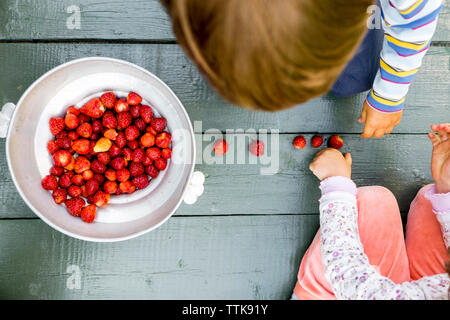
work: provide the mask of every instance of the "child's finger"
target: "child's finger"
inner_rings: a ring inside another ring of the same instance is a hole
[[[441,141],[447,141],[449,138],[449,134],[445,131],[439,126],[437,132]]]
[[[346,153],[348,154],[345,154],[345,159],[348,165],[351,166],[352,166],[352,157],[350,153]]]
[[[375,131],[376,130],[372,127],[367,125],[364,128],[363,133],[361,135],[362,138],[368,138],[372,137]]]
[[[359,123],[365,123],[366,121],[367,114],[365,109],[363,109],[360,116],[358,120]]]
[[[373,137],[377,139],[378,139],[383,137],[385,132],[385,130],[383,129],[378,129],[374,132]]]
[[[440,140],[438,136],[436,134],[432,133],[428,133],[428,136],[433,146],[434,147],[435,147],[440,144]]]

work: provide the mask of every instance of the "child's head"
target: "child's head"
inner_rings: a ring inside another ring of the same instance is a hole
[[[367,8],[374,0],[201,0],[162,0],[173,21],[173,29],[179,43],[220,94],[229,101],[247,108],[274,111],[290,107],[327,92],[352,56],[366,30]]]

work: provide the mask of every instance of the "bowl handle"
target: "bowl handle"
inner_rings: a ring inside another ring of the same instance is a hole
[[[12,103],[6,103],[3,107],[0,113],[0,138],[6,138],[8,131],[9,124],[13,114],[16,107],[16,105]]]

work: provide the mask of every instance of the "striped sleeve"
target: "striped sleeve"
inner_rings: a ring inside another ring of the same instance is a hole
[[[366,100],[371,107],[382,112],[397,112],[403,109],[407,93],[410,85],[418,71],[423,58],[430,46],[431,40],[436,28],[438,15],[442,8],[442,0],[381,0],[381,11],[382,23],[385,34],[383,46],[380,56],[380,67],[374,81],[373,87],[370,91]]]

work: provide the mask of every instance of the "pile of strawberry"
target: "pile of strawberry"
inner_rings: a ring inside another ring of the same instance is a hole
[[[93,222],[96,215],[96,208],[104,206],[110,201],[110,195],[130,194],[149,185],[150,181],[158,176],[159,172],[166,169],[168,160],[171,156],[171,134],[165,130],[167,122],[165,118],[155,118],[151,106],[141,104],[142,98],[134,92],[129,93],[127,98],[117,98],[113,92],[107,92],[99,98],[93,98],[79,109],[72,106],[68,108],[64,117],[55,117],[50,119],[49,124],[50,129],[55,138],[47,143],[47,149],[52,156],[54,165],[47,176],[41,182],[43,188],[51,191],[56,204],[65,204],[70,214],[77,217],[88,223]]]

